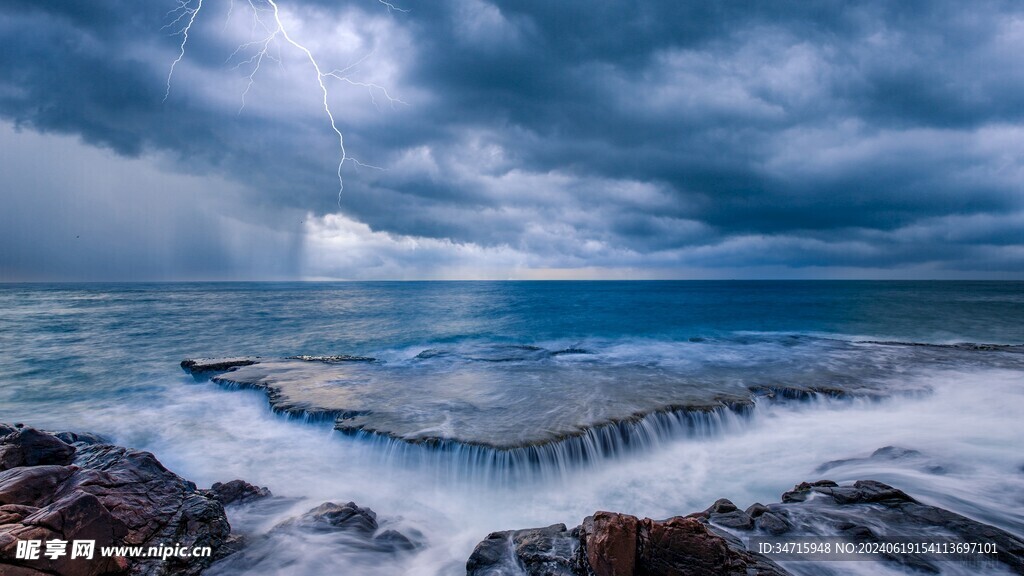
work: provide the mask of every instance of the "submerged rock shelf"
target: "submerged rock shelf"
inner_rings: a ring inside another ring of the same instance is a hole
[[[727,429],[740,427],[754,409],[756,396],[809,399],[820,396],[834,396],[834,391],[819,392],[812,390],[759,390],[747,396],[711,397],[704,401],[696,400],[689,404],[659,406],[646,412],[636,411],[620,417],[580,423],[556,430],[553,426],[520,431],[515,442],[491,441],[493,433],[475,434],[473,429],[460,430],[453,428],[445,435],[439,430],[402,434],[407,427],[389,414],[380,415],[364,404],[365,399],[345,392],[343,384],[318,381],[315,377],[307,381],[275,380],[262,371],[242,371],[241,367],[258,369],[265,361],[276,370],[299,359],[264,361],[256,359],[234,359],[235,365],[226,367],[222,360],[186,360],[181,367],[194,374],[208,377],[217,384],[231,389],[253,389],[265,392],[272,411],[316,422],[332,422],[335,430],[344,435],[380,445],[380,453],[401,461],[430,458],[430,454],[444,453],[449,456],[450,466],[462,470],[496,469],[505,474],[545,470],[597,461],[633,450],[648,448],[671,439],[689,437],[709,437]],[[335,398],[322,389],[331,390],[332,383],[340,389]],[[211,371],[210,365],[222,367]]]
[[[896,396],[926,394],[936,371],[956,371],[975,366],[1021,368],[1022,355],[984,345],[956,346],[922,346],[793,337],[768,341],[686,342],[675,355],[624,357],[621,350],[496,344],[464,344],[431,348],[388,361],[363,355],[306,355],[283,358],[245,357],[185,360],[180,365],[197,379],[209,379],[224,387],[262,390],[274,412],[313,421],[331,422],[338,433],[381,445],[380,452],[399,459],[429,458],[443,452],[448,467],[488,466],[506,470],[558,469],[648,448],[671,439],[707,436],[743,426],[758,404],[862,399],[871,401]]]

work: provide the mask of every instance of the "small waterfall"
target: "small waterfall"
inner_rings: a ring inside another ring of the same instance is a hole
[[[445,438],[407,439],[372,430],[346,426],[345,421],[352,411],[329,410],[298,404],[282,404],[276,387],[260,381],[242,382],[215,375],[211,380],[222,387],[238,390],[244,389],[261,391],[267,395],[272,411],[288,419],[313,424],[332,424],[336,434],[367,447],[367,458],[381,459],[391,465],[425,471],[438,478],[466,480],[488,486],[512,485],[528,481],[544,481],[565,477],[569,472],[631,454],[650,451],[667,442],[691,439],[705,439],[744,428],[761,407],[780,404],[800,404],[876,402],[887,396],[862,393],[855,395],[833,388],[799,388],[782,385],[751,387],[751,399],[724,402],[711,406],[671,406],[625,419],[596,424],[549,442],[504,447]]]
[[[744,426],[755,411],[755,403],[735,403],[710,407],[665,409],[627,420],[605,423],[587,428],[576,434],[551,442],[513,447],[497,447],[436,438],[420,441],[411,441],[360,429],[337,429],[338,433],[369,445],[372,452],[391,464],[430,470],[434,475],[471,480],[493,486],[509,485],[532,480],[546,480],[563,476],[570,471],[628,454],[650,450],[665,442],[683,439],[699,439],[712,437]]]

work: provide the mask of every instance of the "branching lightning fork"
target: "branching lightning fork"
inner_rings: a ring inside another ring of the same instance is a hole
[[[381,168],[360,162],[347,154],[343,134],[339,128],[329,102],[329,91],[324,79],[332,78],[367,90],[374,105],[378,105],[377,95],[381,95],[391,105],[406,103],[392,96],[387,89],[377,84],[353,80],[347,74],[354,69],[367,58],[368,54],[346,67],[325,72],[309,49],[292,38],[282,21],[276,0],[246,0],[253,14],[253,35],[260,29],[263,36],[259,39],[241,44],[228,58],[228,62],[251,50],[255,52],[248,58],[237,62],[235,68],[249,66],[248,82],[243,92],[239,114],[244,110],[246,98],[265,59],[281,63],[279,48],[277,57],[270,52],[282,40],[302,53],[313,68],[320,91],[322,106],[339,144],[339,160],[337,168],[339,207],[344,186],[342,170],[345,163],[350,162],[358,166],[380,170]],[[167,14],[171,20],[163,29],[176,29],[174,33],[181,36],[178,55],[171,65],[167,76],[164,102],[169,97],[175,68],[185,56],[189,35],[203,6],[203,0],[176,0],[178,5]],[[385,0],[376,0],[390,11],[408,12]],[[230,0],[228,19],[234,11],[234,0]]]

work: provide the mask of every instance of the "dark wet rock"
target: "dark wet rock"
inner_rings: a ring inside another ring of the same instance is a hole
[[[815,486],[811,488],[817,492],[829,495],[839,504],[881,503],[888,502],[917,502],[904,492],[882,483],[868,480],[855,482],[852,486],[841,487],[835,486]]]
[[[47,434],[28,427],[4,437],[6,447],[16,447],[24,464],[0,472],[0,573],[5,574],[28,569],[61,574],[84,575],[114,573],[151,576],[166,574],[198,575],[211,561],[206,558],[154,560],[95,557],[94,561],[70,560],[70,554],[54,560],[16,560],[14,556],[17,540],[95,540],[97,547],[114,545],[208,547],[216,552],[227,539],[230,529],[221,504],[161,465],[152,454],[105,444],[90,444],[92,435]],[[61,440],[61,436],[70,439],[85,439],[72,446]]]
[[[699,519],[679,517],[658,521],[610,512],[598,512],[584,520],[580,527],[569,531],[561,524],[544,528],[493,533],[477,546],[467,564],[467,575],[472,576],[492,576],[524,573],[530,576],[618,576],[640,574],[658,574],[688,576],[734,575],[779,575],[786,574],[769,560],[746,551],[739,542],[714,532]]]
[[[803,482],[795,486],[793,490],[785,492],[782,496],[782,503],[793,502],[803,502],[814,492],[819,492],[825,489],[838,486],[835,482],[830,480],[820,480],[811,483]]]
[[[235,479],[225,483],[215,482],[210,489],[201,491],[219,502],[224,506],[231,504],[243,504],[270,497],[273,495],[268,488],[256,486],[239,479]]]
[[[754,503],[746,509],[746,513],[751,517],[756,519],[766,512],[770,510],[768,507],[760,503]]]
[[[719,499],[710,507],[702,512],[688,516],[708,520],[714,524],[723,527],[738,530],[748,530],[754,528],[754,519],[746,512],[739,510],[734,503],[727,499]]]
[[[738,510],[734,503],[727,499],[722,498],[716,501],[707,511],[709,513],[720,513],[718,514],[733,512]]]
[[[363,356],[343,355],[326,355],[322,356],[310,355],[301,355],[297,356],[291,356],[287,358],[311,362],[334,363],[351,362],[377,362],[376,358]]]
[[[775,575],[788,573],[771,560],[792,560],[778,555],[770,558],[748,551],[747,538],[816,538],[854,543],[869,543],[889,540],[967,542],[981,542],[995,544],[998,554],[963,558],[969,561],[996,561],[1011,573],[1024,573],[1024,542],[1020,537],[943,509],[923,504],[899,489],[877,481],[865,480],[843,485],[827,480],[799,483],[780,504],[753,504],[744,513],[724,498],[702,512],[658,521],[609,512],[597,512],[572,531],[559,524],[548,528],[493,533],[477,547],[467,566],[469,576],[509,574],[589,576],[659,574],[685,575],[752,574]],[[579,536],[575,555],[571,560],[564,546],[548,565],[524,562],[523,542],[544,537],[548,549],[555,549],[555,542],[570,542],[575,533]],[[937,573],[948,556],[937,558],[924,555],[882,554],[871,559],[920,573]],[[729,526],[719,520],[741,518],[752,521]]]
[[[646,518],[641,524],[636,574],[668,574],[684,576],[703,576],[707,575],[740,576],[757,575],[766,576],[785,575],[785,571],[766,558],[747,551],[740,543],[710,530],[707,525],[694,518],[675,517],[664,521],[653,521]]]
[[[295,519],[285,522],[297,524],[317,531],[332,530],[340,530],[367,535],[371,535],[378,530],[377,515],[372,509],[360,507],[352,501],[342,505],[331,502],[326,502]]]
[[[804,494],[804,499],[769,505],[770,512],[765,512],[757,519],[756,527],[769,535],[824,537],[837,537],[850,542],[879,542],[882,538],[937,541],[987,542],[996,544],[998,551],[997,560],[1016,573],[1024,573],[1024,540],[1007,532],[940,508],[923,504],[901,490],[877,481],[865,480],[840,486],[828,481],[800,484],[786,494]],[[925,572],[939,573],[942,561],[949,558],[931,558],[921,555],[891,555],[881,555],[880,560]],[[786,524],[786,531],[777,523],[776,519]]]
[[[587,349],[575,347],[567,347],[569,348],[556,349],[558,350],[552,353],[551,352],[551,356],[559,356],[579,354],[594,354]]]
[[[389,529],[380,532],[374,537],[374,541],[379,547],[389,549],[396,551],[409,551],[414,550],[417,546],[412,540],[402,533],[393,529]]]
[[[789,531],[791,527],[788,523],[779,516],[769,511],[766,511],[758,516],[754,522],[755,528],[774,536],[782,535]]]
[[[708,519],[715,525],[738,530],[749,530],[754,528],[754,520],[747,514],[743,511],[736,510],[726,513],[712,513]]]
[[[809,488],[804,488],[798,485],[795,489],[784,493],[781,498],[783,503],[800,502],[806,501],[810,494]]]
[[[181,362],[181,367],[187,371],[195,374],[227,371],[238,367],[254,365],[259,362],[259,357],[237,357],[233,358],[191,359],[186,359]]]
[[[271,536],[275,533],[292,532],[331,533],[347,536],[347,545],[366,550],[392,553],[416,549],[417,544],[405,534],[392,529],[381,530],[377,519],[377,515],[372,509],[359,506],[352,501],[341,505],[331,502],[326,502],[297,517],[281,522],[270,531]]]
[[[50,434],[30,428],[25,428],[14,430],[0,438],[0,471],[22,466],[57,465],[68,465],[75,455],[75,448],[62,440]]]
[[[523,570],[528,574],[541,574],[549,576],[570,576],[578,574],[576,557],[579,540],[578,531],[569,531],[564,524],[557,524],[544,528],[510,531],[494,532],[478,544],[467,562],[467,575],[472,576],[496,576],[519,573]]]
[[[829,461],[819,466],[816,471],[820,473],[826,472],[841,466],[853,465],[871,462],[898,462],[909,467],[932,474],[942,475],[948,473],[953,466],[935,463],[924,454],[918,450],[895,446],[888,446],[877,449],[870,456],[859,458],[848,458]]]
[[[364,574],[360,567],[374,567],[382,562],[393,561],[395,555],[409,553],[420,546],[408,534],[392,529],[381,529],[374,511],[351,502],[343,504],[326,502],[304,513],[279,523],[265,533],[244,534],[244,543],[227,545],[240,548],[238,552],[220,560],[211,569],[214,573],[245,574],[255,570],[293,573],[294,564],[308,560],[303,556],[309,553],[308,549],[293,543],[314,541],[324,546],[341,548],[359,552],[354,555],[347,555],[344,564],[338,563],[336,569],[339,574]],[[285,498],[274,497],[260,500],[252,505],[251,512],[267,508],[275,515],[280,513],[279,506],[283,504],[294,505]],[[423,536],[413,531],[416,536]]]
[[[876,450],[871,456],[872,459],[881,459],[896,460],[911,457],[918,457],[923,456],[921,452],[917,450],[893,446],[886,446]]]
[[[55,437],[68,444],[74,445],[78,444],[82,445],[105,444],[110,443],[107,439],[97,434],[89,433],[80,433],[64,431],[53,433]]]
[[[885,346],[920,347],[942,349],[952,349],[970,351],[995,351],[1024,353],[1024,345],[1020,344],[999,344],[977,343],[966,342],[949,344],[942,344],[915,342],[895,341],[885,341],[865,340],[863,341],[856,341],[857,344],[869,344]]]

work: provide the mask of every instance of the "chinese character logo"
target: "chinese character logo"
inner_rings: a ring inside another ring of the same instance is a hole
[[[25,541],[19,540],[16,547],[16,559],[34,560],[39,559],[41,546],[41,541],[37,540],[29,540]]]
[[[76,540],[73,542],[70,559],[81,558],[92,559],[94,554],[95,546],[95,540]]]

